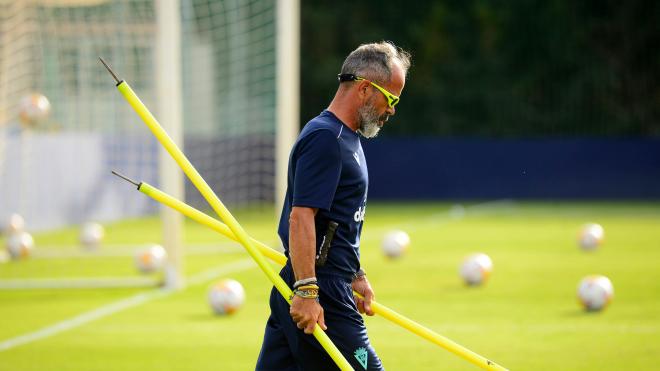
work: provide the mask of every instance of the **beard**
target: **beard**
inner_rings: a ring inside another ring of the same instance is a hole
[[[363,137],[367,138],[371,138],[376,137],[381,128],[380,121],[386,122],[387,118],[387,113],[379,117],[376,107],[373,105],[371,99],[365,103],[366,104],[357,110],[358,116],[358,131]]]

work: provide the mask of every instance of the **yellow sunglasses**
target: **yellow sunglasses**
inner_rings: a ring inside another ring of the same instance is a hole
[[[391,93],[382,87],[371,81],[353,74],[339,74],[338,77],[339,82],[354,81],[363,81],[361,80],[367,81],[373,86],[381,92],[386,98],[388,102],[388,106],[393,108],[399,103],[400,99],[399,97]]]

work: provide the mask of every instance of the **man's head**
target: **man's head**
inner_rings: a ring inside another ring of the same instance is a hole
[[[390,116],[395,115],[395,107],[405,84],[405,78],[411,63],[410,54],[390,42],[384,42],[364,44],[349,54],[343,64],[339,78],[341,84],[338,93],[349,98],[354,110],[354,119],[357,131],[367,138],[375,137]]]

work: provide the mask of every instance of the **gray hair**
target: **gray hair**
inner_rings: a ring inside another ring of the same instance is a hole
[[[353,74],[380,83],[389,83],[391,79],[392,64],[397,63],[402,67],[404,74],[406,74],[411,64],[411,55],[407,52],[389,41],[382,41],[377,43],[363,44],[349,54],[342,65],[341,74]]]

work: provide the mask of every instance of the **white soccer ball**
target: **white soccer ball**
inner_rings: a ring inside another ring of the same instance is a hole
[[[105,235],[104,227],[97,223],[91,222],[87,222],[81,226],[79,236],[79,241],[83,247],[89,250],[93,250],[98,248],[100,246]]]
[[[154,244],[144,249],[140,249],[135,256],[135,264],[138,270],[143,273],[150,273],[158,271],[162,269],[167,259],[167,252],[162,246],[157,244]]]
[[[208,292],[208,301],[215,314],[226,315],[236,312],[242,305],[245,299],[245,292],[242,286],[238,281],[230,279],[225,279],[213,285]]]
[[[28,257],[31,253],[34,247],[34,242],[33,238],[29,233],[25,232],[20,232],[11,235],[7,238],[6,245],[7,251],[13,260],[24,259]]]
[[[405,232],[400,230],[394,230],[385,234],[382,241],[382,248],[383,252],[387,257],[392,258],[398,258],[409,248],[410,244],[410,239],[409,235]]]
[[[600,275],[591,275],[582,279],[578,287],[578,299],[586,311],[598,311],[604,309],[609,303],[612,300],[614,292],[612,283],[607,277]]]
[[[28,126],[34,126],[45,120],[49,116],[51,109],[51,105],[46,96],[38,93],[34,93],[24,96],[19,103],[19,118],[23,125]]]
[[[25,227],[25,223],[24,218],[20,215],[15,213],[11,215],[7,221],[5,228],[5,234],[9,236],[9,235],[16,234],[23,231]]]
[[[475,286],[483,284],[488,280],[493,268],[493,263],[489,256],[483,253],[477,253],[469,256],[464,260],[460,267],[459,272],[460,275],[466,284]]]
[[[578,242],[580,247],[585,251],[591,251],[596,249],[603,243],[604,239],[604,230],[602,226],[598,224],[594,223],[590,223],[583,226],[580,231],[578,235]]]

